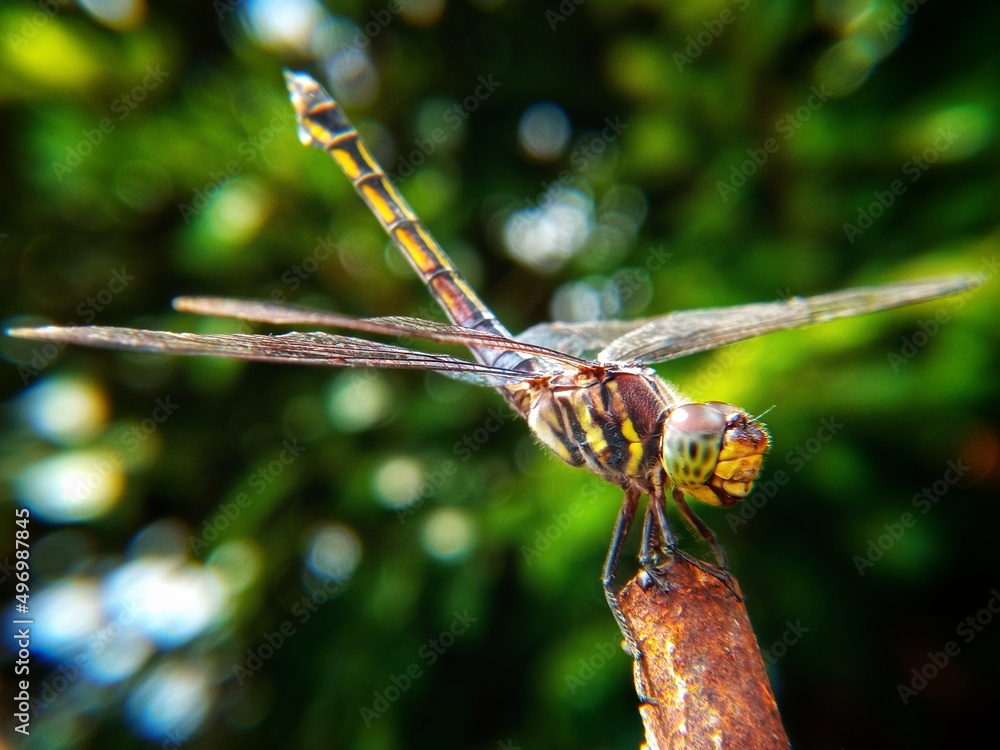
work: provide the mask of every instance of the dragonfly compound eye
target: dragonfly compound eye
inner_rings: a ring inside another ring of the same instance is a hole
[[[663,432],[661,450],[664,469],[675,486],[706,504],[728,506],[739,502],[749,493],[761,467],[763,458],[769,447],[769,437],[761,425],[735,406],[718,402],[687,404],[673,409],[668,416]]]
[[[686,404],[671,411],[667,419],[662,438],[662,449],[664,468],[674,484],[683,489],[704,485],[713,475],[718,461],[727,424],[725,415],[717,409],[704,404]]]

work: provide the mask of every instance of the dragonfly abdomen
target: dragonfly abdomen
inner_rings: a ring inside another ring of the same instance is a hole
[[[298,119],[300,140],[305,144],[326,150],[350,180],[357,192],[452,321],[458,325],[507,337],[511,335],[474,291],[416,215],[368,150],[361,138],[340,107],[313,79],[305,75],[286,72],[286,79]],[[496,358],[496,351],[470,347],[480,362],[491,364]]]

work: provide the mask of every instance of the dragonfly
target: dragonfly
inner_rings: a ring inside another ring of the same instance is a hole
[[[294,332],[282,334],[197,334],[96,326],[17,328],[6,331],[11,336],[112,349],[323,366],[428,370],[498,391],[544,445],[569,465],[586,468],[624,491],[600,579],[605,595],[631,654],[639,659],[639,646],[619,606],[614,585],[619,558],[643,496],[647,498],[639,556],[642,569],[655,581],[657,565],[682,553],[666,512],[668,496],[679,513],[714,550],[719,572],[727,570],[725,552],[712,531],[691,509],[687,497],[711,506],[729,507],[749,496],[772,441],[762,421],[736,405],[718,401],[692,402],[650,366],[781,330],[812,325],[965,292],[978,285],[974,276],[941,277],[850,289],[816,296],[717,308],[684,310],[638,320],[539,324],[514,337],[482,301],[378,165],[337,102],[308,74],[284,71],[301,143],[328,152],[449,318],[449,323],[400,316],[364,318],[270,302],[218,297],[178,297],[172,302],[175,310],[277,325],[314,326],[377,336],[398,336],[467,347],[473,359],[423,351],[355,336],[322,332]]]

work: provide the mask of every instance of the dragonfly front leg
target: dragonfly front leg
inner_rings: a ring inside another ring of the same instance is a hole
[[[691,511],[684,500],[682,491],[675,488],[671,494],[682,515],[706,541],[712,544],[721,567],[713,566],[679,549],[676,538],[665,509],[665,493],[662,485],[654,485],[644,523],[642,544],[639,559],[647,578],[647,584],[655,583],[664,593],[670,593],[671,589],[661,574],[664,568],[678,558],[700,569],[724,583],[739,596],[730,580],[724,552],[707,525]]]
[[[712,546],[720,568],[724,572],[728,570],[728,563],[724,550],[712,531],[690,508],[684,499],[682,490],[674,488],[672,497],[680,513],[705,541],[709,542]]]
[[[697,532],[704,539],[712,545],[718,564],[718,569],[694,558],[687,558],[722,582],[730,589],[737,598],[742,598],[732,581],[728,569],[728,563],[724,550],[712,531],[690,508],[684,499],[682,491],[676,488],[672,492],[672,497],[681,515]]]

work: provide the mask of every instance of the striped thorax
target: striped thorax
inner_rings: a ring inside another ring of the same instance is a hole
[[[595,365],[589,367],[532,377],[523,383],[507,387],[509,400],[522,412],[536,436],[566,462],[574,466],[582,466],[616,484],[649,492],[653,486],[669,483],[707,504],[729,506],[748,495],[769,447],[769,438],[762,425],[737,407],[720,402],[690,403],[649,368]]]

